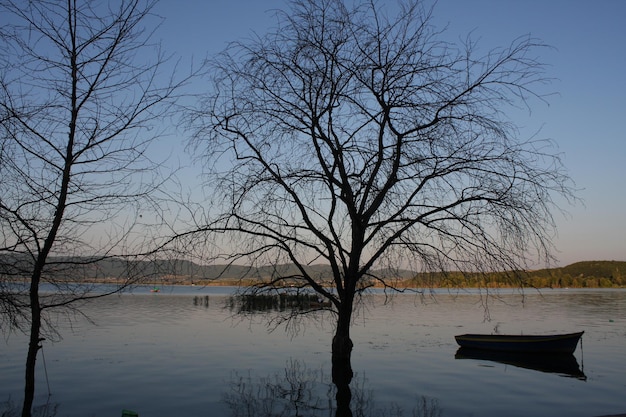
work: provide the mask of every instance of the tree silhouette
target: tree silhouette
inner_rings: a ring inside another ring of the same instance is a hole
[[[532,262],[551,261],[554,197],[572,197],[569,180],[549,142],[522,138],[506,113],[517,105],[528,106],[543,98],[536,90],[547,81],[535,51],[544,45],[529,37],[520,37],[507,46],[478,55],[475,42],[452,44],[432,25],[432,12],[419,1],[404,2],[393,18],[375,1],[349,7],[340,0],[293,0],[289,11],[277,13],[277,28],[264,36],[233,44],[212,62],[212,89],[196,112],[190,114],[197,149],[205,149],[204,165],[213,188],[206,221],[198,218],[194,230],[208,241],[222,244],[219,254],[230,264],[275,265],[277,273],[250,289],[254,294],[287,286],[309,287],[330,302],[337,319],[332,345],[333,380],[337,385],[338,415],[349,415],[352,343],[349,329],[358,294],[374,284],[395,288],[393,269],[400,267],[429,271],[457,271],[471,272],[508,271],[513,279]],[[315,274],[309,266],[316,263],[330,265],[331,279]],[[287,274],[278,273],[280,264],[294,264],[298,271]]]
[[[147,149],[162,133],[162,119],[171,110],[186,79],[175,80],[175,67],[167,67],[168,59],[150,39],[159,22],[151,22],[153,1],[128,0],[112,3],[76,0],[27,2],[2,0],[0,10],[6,23],[1,29],[0,89],[0,296],[3,330],[21,329],[30,333],[25,376],[25,393],[22,416],[30,417],[35,387],[35,364],[42,336],[55,331],[48,312],[61,307],[72,309],[81,301],[106,294],[93,294],[90,286],[80,281],[85,271],[93,272],[97,261],[116,255],[127,268],[121,284],[108,292],[116,292],[135,281],[143,273],[132,269],[139,265],[128,261],[149,250],[148,217],[159,220],[159,209],[154,200],[155,193],[169,175],[158,162],[150,159]],[[47,285],[45,294],[41,292],[42,283]]]

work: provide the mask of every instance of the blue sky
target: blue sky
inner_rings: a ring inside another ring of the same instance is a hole
[[[562,265],[582,260],[626,260],[626,98],[626,26],[623,21],[626,14],[626,0],[583,0],[439,0],[435,8],[434,21],[448,26],[448,33],[455,37],[464,37],[469,31],[486,48],[508,45],[515,37],[530,34],[554,48],[542,51],[541,60],[549,65],[547,75],[556,79],[548,88],[557,93],[549,99],[549,105],[537,104],[530,115],[524,114],[518,122],[529,135],[539,130],[539,137],[549,138],[555,141],[583,201],[573,206],[561,204],[568,214],[555,213],[559,233],[554,240],[557,250],[556,255]],[[274,23],[272,9],[286,8],[286,0],[162,0],[155,10],[166,19],[157,34],[168,51],[188,59],[192,54],[197,59],[220,52],[230,41],[243,39],[255,32],[262,34]],[[395,5],[395,0],[380,3]]]

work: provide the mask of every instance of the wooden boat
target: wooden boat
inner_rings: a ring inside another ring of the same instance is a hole
[[[574,352],[581,337],[584,332],[579,332],[575,333],[551,335],[495,335],[473,334],[467,334],[455,336],[456,341],[461,347],[484,350],[514,352],[539,353],[548,353],[571,354]]]

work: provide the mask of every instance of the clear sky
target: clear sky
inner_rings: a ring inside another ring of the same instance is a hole
[[[569,213],[565,216],[555,212],[559,232],[554,241],[558,251],[556,255],[562,265],[583,260],[626,260],[626,75],[626,1],[618,0],[439,0],[435,8],[435,21],[449,26],[448,33],[455,37],[463,37],[471,31],[484,47],[507,46],[515,37],[530,34],[554,48],[542,51],[541,60],[549,66],[547,75],[556,79],[549,89],[559,94],[549,98],[549,106],[538,104],[522,123],[530,134],[540,128],[539,137],[554,139],[583,201],[573,206],[563,203],[562,207]],[[243,39],[255,32],[262,34],[274,23],[272,9],[286,8],[286,0],[162,0],[155,11],[166,18],[157,35],[162,39],[166,50],[188,59],[193,54],[197,59],[220,52],[230,41]],[[395,6],[395,0],[379,2]]]

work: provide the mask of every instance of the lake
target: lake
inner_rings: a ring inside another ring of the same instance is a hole
[[[588,417],[626,412],[626,290],[548,290],[504,291],[489,296],[476,290],[453,292],[439,291],[433,295],[399,294],[390,299],[381,293],[364,296],[363,306],[357,311],[352,330],[354,379],[352,385],[354,414],[366,416],[569,416]],[[62,340],[45,342],[37,364],[36,406],[60,417],[119,417],[124,409],[133,410],[143,417],[212,416],[329,416],[334,402],[334,388],[330,381],[330,346],[333,330],[332,316],[315,315],[285,327],[275,313],[241,316],[225,306],[233,288],[170,287],[153,294],[146,288],[136,288],[133,293],[96,300],[81,308],[85,315],[55,318]],[[538,370],[483,358],[458,358],[454,335],[464,333],[543,334],[581,331],[586,331],[574,355],[573,369]],[[13,333],[0,344],[0,416],[10,405],[19,406],[22,398],[26,337]]]

